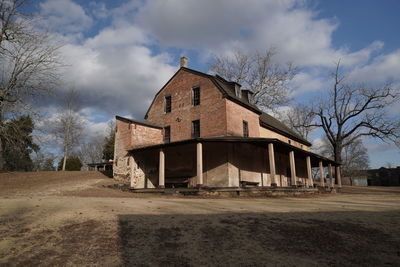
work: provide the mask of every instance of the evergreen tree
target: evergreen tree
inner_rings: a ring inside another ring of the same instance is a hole
[[[114,158],[114,148],[115,136],[115,132],[114,128],[115,128],[113,124],[110,124],[109,127],[109,133],[108,137],[105,137],[104,142],[103,151],[103,155],[102,159],[106,161],[113,160]]]
[[[30,116],[22,116],[16,119],[8,121],[5,125],[6,133],[12,138],[8,138],[6,142],[5,139],[2,144],[4,148],[3,153],[4,163],[4,169],[10,171],[32,171],[33,167],[33,163],[30,155],[33,151],[37,152],[40,149],[38,145],[33,142],[32,132],[34,128],[34,124]]]
[[[79,157],[75,156],[70,156],[72,157],[67,158],[66,163],[65,170],[68,171],[80,171],[83,165]],[[62,157],[58,165],[58,170],[62,170],[63,163],[63,159]]]

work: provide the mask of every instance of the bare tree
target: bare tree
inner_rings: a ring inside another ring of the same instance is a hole
[[[103,154],[104,136],[95,136],[89,139],[89,141],[85,143],[80,145],[80,148],[78,152],[78,155],[82,162],[86,163],[93,163],[100,162],[102,159]]]
[[[286,125],[307,140],[309,135],[315,127],[306,127],[303,125],[309,125],[313,122],[314,116],[311,112],[311,108],[308,106],[300,104],[290,105],[288,110],[283,111],[276,114],[279,119]]]
[[[78,92],[74,89],[70,89],[65,99],[65,109],[58,116],[55,123],[54,133],[57,139],[61,141],[63,148],[63,162],[62,169],[64,172],[65,168],[67,159],[73,148],[79,144],[81,137],[83,129],[83,122],[81,118],[78,113],[79,107],[79,96]]]
[[[274,62],[273,58],[276,53],[275,49],[268,49],[263,53],[257,52],[253,54],[245,53],[240,50],[234,50],[233,57],[221,56],[216,56],[214,62],[210,64],[210,70],[227,79],[238,83],[249,89],[254,93],[253,98],[253,103],[264,109],[274,110],[276,107],[287,104],[290,100],[289,96],[291,92],[288,84],[293,78],[297,72],[297,68],[291,63],[283,65]]]
[[[18,106],[26,108],[29,101],[34,97],[43,93],[47,93],[52,90],[59,79],[57,69],[61,66],[58,53],[59,46],[51,42],[49,35],[40,32],[34,28],[34,16],[20,12],[21,9],[27,0],[0,0],[0,85],[0,170],[3,170],[3,143],[13,139],[5,133],[4,126],[7,119]]]
[[[400,135],[400,123],[399,118],[391,118],[387,112],[387,107],[399,100],[399,94],[389,83],[380,87],[368,87],[364,85],[359,85],[349,84],[345,82],[345,78],[340,72],[340,61],[339,61],[333,74],[334,84],[326,99],[320,99],[319,104],[313,106],[309,115],[313,117],[313,122],[297,126],[306,127],[321,127],[324,131],[327,139],[332,147],[333,151],[334,160],[340,163],[343,163],[343,149],[351,145],[357,140],[364,136],[368,136],[380,139],[386,142],[390,141],[396,142]]]

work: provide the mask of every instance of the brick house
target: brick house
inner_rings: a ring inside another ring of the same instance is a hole
[[[296,186],[313,186],[311,167],[318,167],[322,178],[324,175],[324,167],[328,167],[330,178],[335,171],[336,180],[340,187],[340,167],[335,162],[309,151],[312,144],[268,114],[264,113],[251,103],[252,91],[241,89],[241,85],[224,79],[218,75],[214,76],[187,68],[187,59],[183,57],[179,69],[155,96],[145,116],[144,121],[138,121],[117,116],[113,173],[115,179],[130,183],[132,188],[197,187]],[[320,185],[325,186],[324,179],[320,179]]]

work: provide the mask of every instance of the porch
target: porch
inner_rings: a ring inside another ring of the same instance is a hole
[[[214,138],[199,138],[138,148],[130,150],[130,154],[133,164],[131,168],[131,188],[137,189],[190,188],[258,188],[256,189],[282,187],[299,188],[312,188],[317,186],[331,188],[335,188],[335,180],[338,187],[341,187],[340,166],[333,161],[311,152],[300,149],[276,139],[260,138],[226,137],[218,137]]]

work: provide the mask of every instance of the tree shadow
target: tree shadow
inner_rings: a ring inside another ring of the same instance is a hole
[[[124,265],[169,266],[295,266],[325,265],[342,266],[400,265],[400,229],[398,225],[400,218],[400,211],[371,212],[351,211],[338,212],[252,213],[230,213],[185,215],[181,214],[165,215],[119,215],[118,219],[122,261]]]

